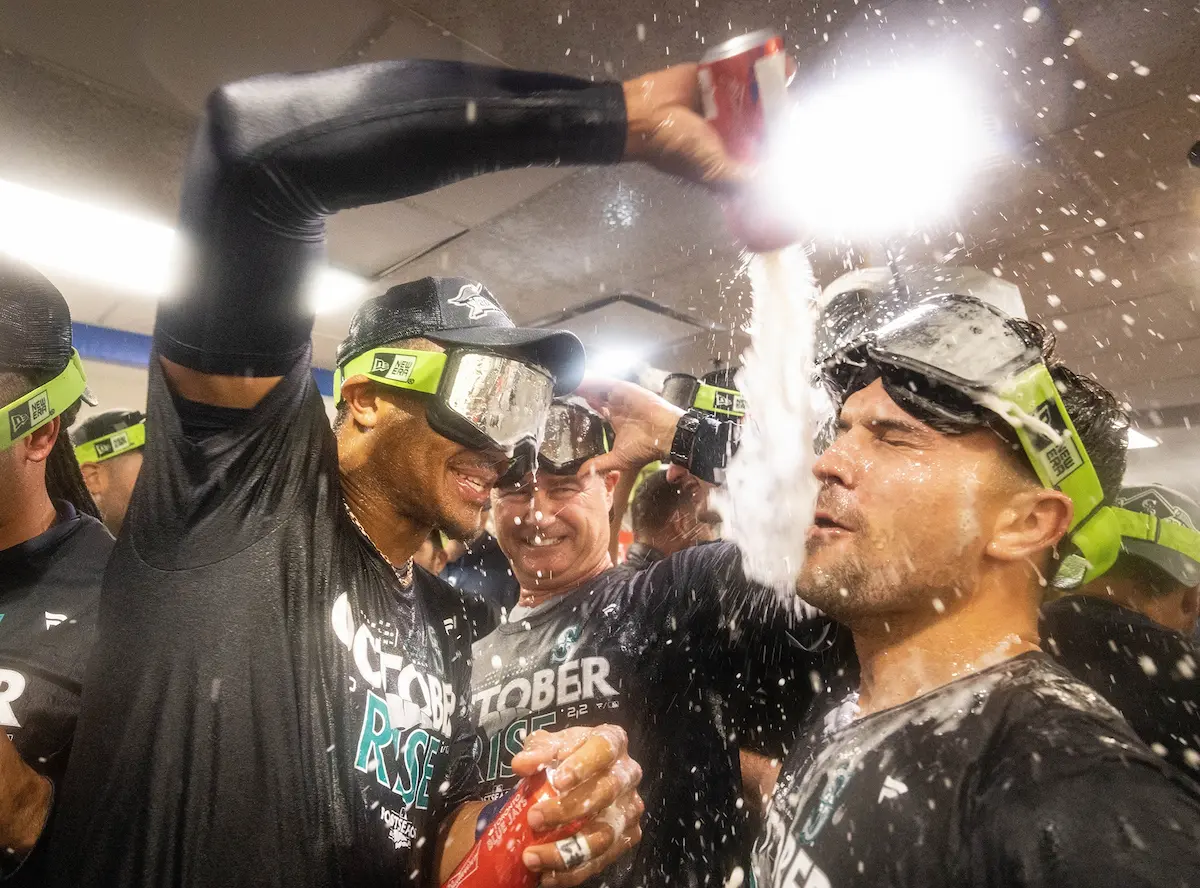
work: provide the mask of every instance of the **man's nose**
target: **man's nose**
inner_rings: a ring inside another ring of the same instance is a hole
[[[861,460],[861,454],[854,438],[853,430],[840,434],[817,458],[813,466],[813,474],[823,485],[835,483],[845,487],[854,487]]]

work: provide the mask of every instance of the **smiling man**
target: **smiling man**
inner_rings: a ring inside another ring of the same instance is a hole
[[[642,570],[613,566],[609,553],[609,518],[617,472],[576,473],[584,461],[603,454],[611,437],[599,415],[575,401],[554,404],[536,471],[507,480],[493,494],[497,537],[521,586],[520,600],[501,627],[475,645],[471,695],[484,743],[482,764],[486,797],[501,798],[518,780],[511,763],[526,737],[570,726],[617,724],[628,732],[631,755],[642,765],[643,839],[628,862],[619,862],[593,882],[616,886],[725,885],[750,859],[746,801],[756,802],[760,789],[744,792],[739,771],[739,747],[750,740],[750,730],[731,723],[732,704],[754,684],[752,675],[776,668],[783,632],[761,621],[779,608],[773,593],[741,580],[737,551],[728,544],[687,548]],[[798,700],[812,695],[809,671],[821,657],[801,651],[789,693]],[[769,716],[738,704],[747,724],[764,724]],[[591,849],[566,839],[563,855],[587,855]]]
[[[80,886],[423,886],[441,882],[474,842],[480,808],[468,687],[471,635],[461,595],[409,561],[433,528],[473,536],[505,450],[537,436],[554,392],[570,391],[582,370],[582,345],[569,333],[518,328],[476,280],[427,279],[395,287],[359,307],[338,356],[340,423],[332,434],[311,371],[311,283],[323,260],[324,218],[337,210],[410,196],[479,172],[536,164],[608,163],[638,158],[713,184],[735,177],[719,139],[699,115],[695,68],[686,66],[621,85],[425,60],[371,64],[311,74],[266,76],[222,87],[211,96],[185,173],[180,226],[187,262],[181,291],[160,305],[156,321],[143,471],[105,579],[98,634],[54,847],[55,885]],[[637,841],[637,773],[619,729],[581,729],[532,738],[512,766],[525,775],[554,763],[560,797],[532,808],[540,826],[579,822],[592,859],[564,861],[553,844],[531,849],[545,885],[570,884],[590,875]]]

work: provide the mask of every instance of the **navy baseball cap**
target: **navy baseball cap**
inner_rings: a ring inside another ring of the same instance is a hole
[[[392,287],[386,292],[363,303],[354,314],[347,336],[337,349],[336,360],[339,367],[351,359],[372,349],[406,339],[425,338],[444,346],[471,347],[513,356],[540,366],[555,378],[555,395],[568,394],[576,389],[584,374],[585,356],[583,345],[570,331],[517,327],[490,291],[482,283],[459,277],[426,277]]]

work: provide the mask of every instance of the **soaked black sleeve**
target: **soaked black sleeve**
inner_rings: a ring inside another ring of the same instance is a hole
[[[1063,746],[1056,755],[1028,755],[1029,767],[995,782],[977,801],[978,818],[970,842],[973,873],[960,880],[964,884],[1010,888],[1083,888],[1105,885],[1141,888],[1200,885],[1200,788],[1153,758],[1147,750],[1143,757],[1085,751],[1063,736]]]
[[[306,352],[313,314],[305,303],[304,283],[324,254],[324,217],[338,210],[406,197],[476,174],[532,164],[610,163],[621,159],[626,133],[624,97],[620,83],[597,84],[566,77],[428,60],[368,64],[310,74],[262,76],[221,87],[210,96],[184,178],[180,228],[187,258],[183,292],[159,308],[155,336],[160,355],[193,369],[216,375],[282,376]]]

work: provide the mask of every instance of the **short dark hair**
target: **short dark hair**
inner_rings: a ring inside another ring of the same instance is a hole
[[[630,506],[631,521],[635,537],[648,533],[656,533],[662,530],[681,504],[683,491],[680,485],[667,481],[665,469],[649,474],[637,490]]]

